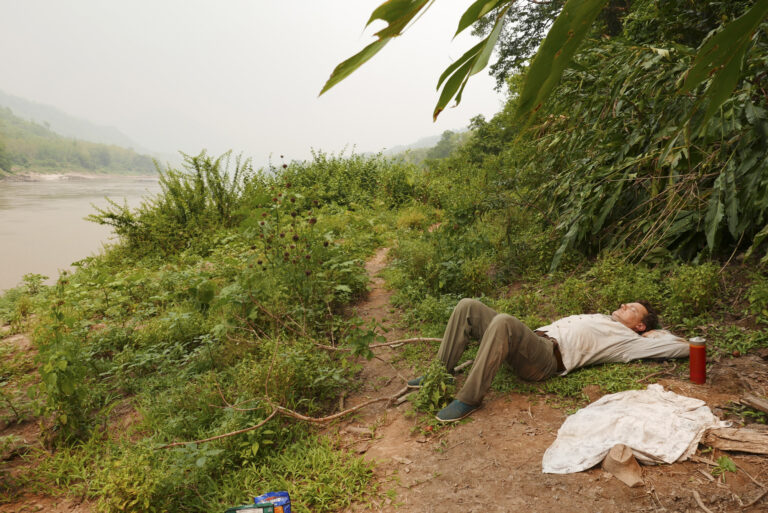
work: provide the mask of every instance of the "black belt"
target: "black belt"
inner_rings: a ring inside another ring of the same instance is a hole
[[[563,361],[561,352],[557,340],[545,333],[540,331],[533,331],[538,336],[550,340],[553,344],[553,354],[557,364],[557,372],[561,372],[565,371],[565,367]]]

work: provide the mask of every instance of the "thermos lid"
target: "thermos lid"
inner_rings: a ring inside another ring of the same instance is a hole
[[[698,336],[696,337],[690,338],[689,341],[690,345],[699,346],[705,346],[706,344],[706,339],[702,337]]]

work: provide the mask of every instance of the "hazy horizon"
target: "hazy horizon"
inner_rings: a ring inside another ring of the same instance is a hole
[[[283,155],[288,160],[309,158],[313,149],[330,152],[346,151],[374,152],[452,130],[464,128],[475,114],[490,116],[499,110],[503,97],[493,90],[494,80],[483,71],[471,79],[459,108],[447,109],[434,124],[430,116],[437,98],[436,81],[443,69],[477,42],[468,34],[450,42],[466,2],[438,2],[402,37],[394,41],[351,76],[318,99],[318,93],[335,66],[374,40],[371,36],[381,25],[362,31],[366,20],[382,0],[336,0],[329,2],[302,0],[290,4],[241,0],[220,3],[204,0],[154,3],[138,0],[129,5],[88,0],[63,3],[47,0],[32,0],[22,3],[4,2],[0,30],[0,51],[6,72],[0,77],[0,90],[98,124],[116,128],[145,148],[158,153],[196,153],[205,148],[214,155],[230,149],[250,157],[258,167]]]

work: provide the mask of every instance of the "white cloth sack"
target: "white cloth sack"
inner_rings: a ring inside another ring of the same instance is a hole
[[[666,391],[660,384],[648,385],[647,390],[632,390],[605,396],[567,418],[559,430],[556,440],[545,452],[542,464],[544,473],[562,474],[583,471],[601,462],[612,447],[617,444],[624,444],[632,449],[634,456],[643,463],[671,463],[685,460],[694,453],[703,434],[709,428],[727,427],[729,423],[721,421],[713,414],[703,401]]]

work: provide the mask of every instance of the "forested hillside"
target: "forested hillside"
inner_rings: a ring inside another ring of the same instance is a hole
[[[8,108],[0,107],[0,174],[14,174],[26,172],[84,172],[134,174],[155,174],[155,167],[151,158],[137,153],[129,149],[63,137],[57,134],[45,126],[19,118]]]
[[[25,464],[0,477],[11,502],[28,490],[80,499],[102,512],[219,511],[269,490],[288,489],[298,511],[362,511],[372,504],[394,509],[412,489],[397,486],[398,475],[379,474],[325,422],[344,410],[344,399],[378,380],[360,373],[384,332],[380,323],[363,324],[354,307],[365,296],[368,279],[362,264],[377,248],[390,247],[386,280],[394,291],[391,314],[399,328],[416,336],[440,336],[453,307],[461,297],[475,297],[535,328],[564,315],[613,311],[620,303],[646,299],[659,309],[664,327],[684,337],[706,337],[710,369],[731,361],[758,361],[768,348],[768,91],[768,24],[762,23],[752,39],[734,90],[710,118],[699,108],[705,85],[684,95],[677,88],[697,48],[726,23],[742,15],[754,2],[638,0],[609,3],[554,92],[528,123],[515,116],[528,47],[510,41],[493,70],[510,93],[506,107],[491,119],[475,118],[467,136],[447,133],[422,164],[383,158],[316,153],[311,160],[259,171],[232,155],[187,157],[183,168],[161,173],[162,192],[134,211],[116,204],[93,215],[91,220],[114,227],[121,243],[77,264],[77,271],[46,288],[35,274],[0,299],[0,320],[8,332],[29,333],[35,350],[2,359],[4,416],[9,425],[42,426],[38,441],[24,444]],[[507,371],[493,382],[497,394],[517,393],[568,409],[585,405],[589,386],[604,393],[643,387],[661,374],[687,385],[687,362],[666,366],[657,362],[599,365],[540,383],[524,383]],[[445,379],[411,398],[407,415],[396,409],[379,424],[406,415],[419,442],[430,445],[443,463],[420,476],[414,487],[439,478],[444,469],[463,467],[443,441],[446,431],[431,419],[455,384]],[[423,374],[437,347],[422,343],[402,347],[386,363],[400,379]],[[650,493],[612,497],[606,511],[635,509]],[[722,411],[738,423],[768,420],[765,414],[739,406]],[[695,487],[690,471],[655,478],[660,490],[667,479]],[[534,457],[519,474],[540,476]],[[550,497],[554,488],[543,482],[531,493]],[[536,422],[529,408],[526,415],[503,426]],[[662,496],[658,501],[684,509],[682,499]],[[538,12],[543,28],[557,9]],[[63,148],[79,148],[81,143],[53,138]],[[19,151],[4,138],[11,159]]]

